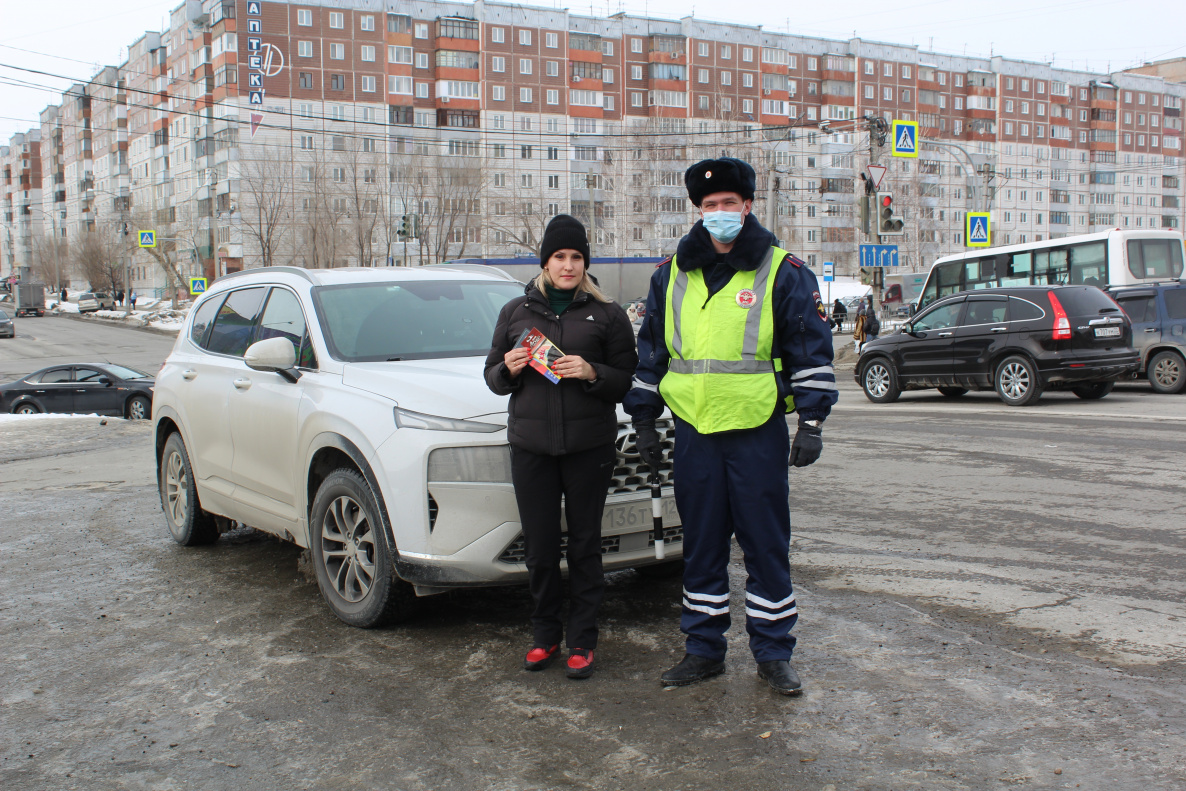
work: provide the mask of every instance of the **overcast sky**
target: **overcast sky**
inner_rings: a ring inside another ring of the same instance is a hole
[[[589,4],[566,4],[576,14],[625,12],[675,20],[690,13],[706,20],[765,25],[768,30],[841,39],[852,37],[910,45],[945,53],[987,56],[991,53],[1018,59],[1051,62],[1056,66],[1099,71],[1123,69],[1146,61],[1186,56],[1186,1],[1177,0],[999,0],[990,4],[950,0],[826,0],[812,3],[760,0],[742,3],[706,2],[689,3],[672,0],[596,0]],[[117,65],[126,57],[126,46],[147,30],[160,30],[177,1],[95,0],[0,0],[0,144],[6,144],[11,135],[36,125],[39,111],[56,100],[70,81],[90,79],[100,65]],[[17,66],[65,76],[68,80],[17,71],[7,67]],[[53,91],[12,83],[18,81],[53,87]],[[544,1],[532,5],[566,6]]]

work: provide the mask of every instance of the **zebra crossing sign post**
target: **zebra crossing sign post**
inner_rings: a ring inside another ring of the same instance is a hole
[[[894,120],[892,126],[893,156],[918,158],[918,122]]]
[[[967,212],[965,232],[967,247],[990,247],[991,231],[991,214],[987,212]]]

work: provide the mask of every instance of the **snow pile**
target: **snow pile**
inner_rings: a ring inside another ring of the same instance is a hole
[[[0,414],[0,424],[34,420],[65,419],[92,418],[101,418],[97,413],[79,414],[55,413],[38,413],[34,414],[23,415],[13,414]]]
[[[158,311],[145,314],[139,319],[141,326],[172,332],[179,332],[189,312],[189,305],[174,310],[166,306]]]
[[[79,313],[77,303],[67,302],[57,302],[57,303],[50,305],[50,309],[54,310],[59,313],[71,313],[75,314]]]

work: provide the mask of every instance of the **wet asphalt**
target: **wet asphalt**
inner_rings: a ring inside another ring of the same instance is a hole
[[[1175,789],[1186,787],[1186,485],[1186,397],[1159,397],[1127,385],[1098,403],[1052,394],[1031,410],[1009,410],[985,394],[952,401],[930,393],[910,394],[891,407],[870,405],[842,376],[842,401],[825,428],[825,457],[812,468],[792,471],[793,571],[800,611],[795,661],[807,690],[801,699],[780,698],[756,677],[741,622],[734,623],[726,675],[694,687],[664,691],[656,678],[681,656],[678,579],[654,580],[628,570],[610,575],[596,675],[584,683],[565,679],[559,667],[529,675],[518,665],[528,644],[526,590],[515,588],[460,592],[423,600],[420,614],[408,623],[373,631],[354,630],[333,619],[304,570],[298,548],[244,528],[203,549],[184,549],[169,539],[155,491],[150,426],[115,419],[75,418],[0,423],[0,789],[370,788],[401,789],[983,789],[994,788]],[[744,572],[734,554],[732,605],[740,613]]]

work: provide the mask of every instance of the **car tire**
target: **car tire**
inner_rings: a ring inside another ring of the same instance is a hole
[[[875,403],[890,403],[897,400],[901,393],[896,374],[891,363],[885,357],[877,357],[865,364],[862,369],[861,380],[862,389],[869,400]]]
[[[961,397],[969,392],[968,388],[952,386],[945,386],[937,388],[939,392],[946,397],[955,398]]]
[[[25,402],[16,406],[13,411],[14,414],[25,415],[40,414],[42,410],[39,409],[36,404],[29,402]]]
[[[398,578],[375,497],[362,475],[350,468],[340,468],[329,474],[320,485],[312,505],[310,523],[310,547],[319,587],[325,600],[337,618],[349,625],[361,628],[373,628],[408,618],[414,613],[416,597],[411,585]]]
[[[1106,382],[1097,382],[1080,385],[1071,388],[1072,392],[1078,397],[1085,400],[1098,400],[1108,395],[1114,389],[1115,381],[1108,381]]]
[[[1028,358],[1018,355],[1006,357],[998,366],[994,376],[995,389],[1004,403],[1011,406],[1027,406],[1036,403],[1042,393],[1043,386],[1035,365]]]
[[[151,418],[151,401],[146,397],[141,395],[137,395],[128,400],[126,411],[126,415],[128,419],[135,420],[146,420]]]
[[[217,525],[213,516],[201,508],[186,446],[180,434],[175,432],[168,437],[161,453],[158,477],[158,488],[167,526],[174,540],[184,546],[199,546],[214,543],[219,537]]]
[[[677,559],[641,566],[635,567],[636,572],[642,577],[650,579],[668,579],[683,575],[685,565],[683,559]]]
[[[1151,358],[1147,367],[1147,377],[1154,391],[1164,394],[1175,394],[1181,392],[1186,386],[1186,363],[1181,355],[1173,351],[1166,350],[1157,353]]]

